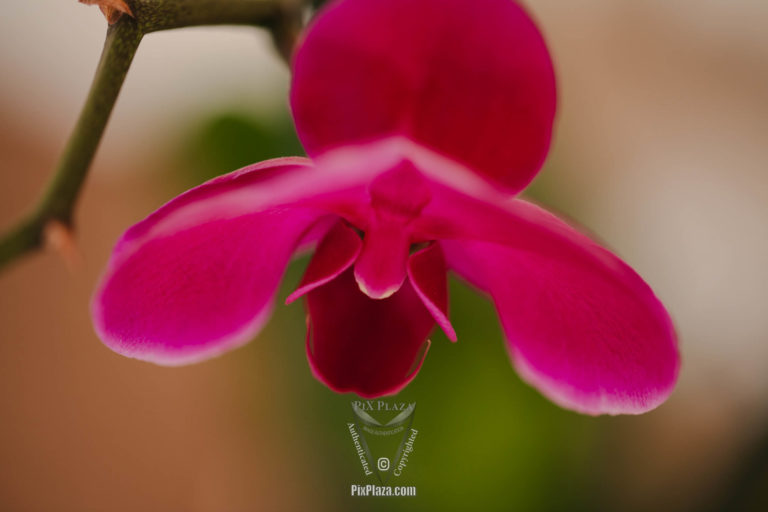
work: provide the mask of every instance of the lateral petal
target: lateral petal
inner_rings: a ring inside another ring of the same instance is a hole
[[[301,240],[327,229],[329,214],[324,210],[292,203],[285,189],[291,187],[291,174],[309,170],[305,159],[278,159],[250,167],[213,180],[182,194],[127,231],[117,244],[92,303],[92,316],[97,333],[107,346],[123,355],[166,365],[176,365],[199,361],[240,345],[252,338],[269,316],[274,294],[287,263]],[[271,200],[266,190],[273,192]]]
[[[519,243],[503,243],[474,240],[445,240],[441,242],[449,267],[492,297],[508,340],[511,357],[521,377],[560,406],[587,414],[639,414],[657,407],[670,395],[677,379],[680,361],[675,332],[667,311],[645,282],[623,261],[553,215],[530,203],[515,199],[514,211],[525,213],[523,220],[508,209],[506,223],[498,222],[499,229],[506,229],[511,241],[516,230]]]

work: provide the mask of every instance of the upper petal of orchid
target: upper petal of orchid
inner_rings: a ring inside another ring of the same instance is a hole
[[[275,292],[289,258],[300,243],[324,235],[337,217],[311,202],[330,203],[336,196],[347,197],[340,191],[363,187],[358,176],[352,179],[317,174],[305,159],[286,158],[261,163],[213,180],[182,194],[127,231],[117,244],[92,305],[94,324],[99,335],[108,346],[121,354],[162,364],[182,364],[203,359],[246,342],[259,330],[268,316]]]
[[[308,320],[307,351],[309,363],[316,377],[335,392],[354,392],[365,398],[373,398],[396,393],[406,386],[418,373],[429,346],[427,337],[435,322],[408,281],[395,294],[385,299],[373,299],[361,292],[354,278],[353,271],[349,269],[328,283],[307,293]]]
[[[342,0],[334,3],[315,19],[295,55],[291,102],[299,136],[312,157],[334,147],[396,135],[404,136],[460,162],[513,193],[524,188],[540,168],[549,148],[556,101],[554,72],[547,48],[534,23],[518,4],[509,0]]]
[[[515,200],[514,208],[500,217],[497,227],[519,236],[518,243],[497,243],[472,240],[446,240],[441,243],[450,267],[493,298],[508,341],[513,362],[523,378],[549,398],[563,407],[587,414],[638,414],[655,408],[669,396],[677,379],[679,358],[675,332],[666,310],[643,280],[621,260],[551,214],[527,202]]]

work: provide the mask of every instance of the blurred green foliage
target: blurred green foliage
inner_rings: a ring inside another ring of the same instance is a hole
[[[177,168],[182,170],[184,180],[194,185],[214,177],[263,160],[285,156],[305,156],[304,151],[297,137],[288,113],[284,111],[268,116],[233,110],[218,113],[194,123],[179,149],[179,164]]]

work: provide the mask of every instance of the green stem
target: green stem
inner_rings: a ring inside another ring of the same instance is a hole
[[[281,3],[270,0],[180,0],[135,0],[130,4],[144,34],[157,31],[190,26],[203,25],[229,24],[248,25],[246,24],[261,25],[276,20],[283,8]]]
[[[91,162],[99,145],[100,140],[136,51],[142,38],[142,34],[134,20],[125,17],[120,22],[109,28],[101,58],[93,82],[83,109],[58,165],[55,175],[42,201],[38,214],[62,221],[66,226],[71,224],[72,208],[85,179]]]
[[[234,24],[262,26],[270,30],[283,57],[287,59],[300,28],[302,0],[127,0],[135,17],[123,15],[116,24],[109,28],[101,58],[88,96],[52,179],[39,203],[32,213],[0,238],[0,270],[24,254],[43,246],[46,226],[56,220],[69,228],[73,223],[73,212],[82,187],[124,80],[143,35],[157,31],[196,25]]]
[[[136,21],[125,16],[116,24],[109,28],[101,58],[91,88],[76,125],[61,157],[54,175],[46,191],[33,213],[0,240],[0,269],[25,253],[41,246],[46,225],[52,221],[58,221],[67,226],[71,226],[74,207],[123,82],[142,37]]]

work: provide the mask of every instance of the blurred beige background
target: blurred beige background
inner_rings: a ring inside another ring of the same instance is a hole
[[[684,364],[678,391],[664,408],[631,424],[631,435],[654,438],[656,450],[627,451],[626,479],[613,482],[628,500],[643,500],[648,487],[675,486],[681,493],[694,492],[714,477],[714,465],[738,457],[768,420],[768,65],[768,3],[762,0],[586,1],[530,0],[528,4],[547,37],[556,62],[561,103],[553,153],[533,188],[551,206],[590,227],[645,277],[672,312],[681,338]],[[90,329],[88,297],[114,240],[128,226],[183,189],[183,183],[170,179],[168,149],[198,112],[226,108],[278,110],[284,107],[289,74],[272,50],[267,36],[247,28],[204,28],[152,34],[143,41],[118,102],[77,213],[82,264],[73,274],[53,254],[33,255],[0,275],[0,508],[16,510],[130,510],[246,510],[257,499],[265,510],[327,509],[318,497],[324,478],[276,450],[277,445],[292,446],[295,415],[268,384],[254,392],[252,382],[282,383],[274,340],[264,339],[211,362],[172,371],[123,359],[104,348]],[[48,178],[80,109],[101,49],[105,25],[97,9],[62,0],[4,0],[0,30],[0,228],[7,228],[36,198]],[[246,364],[239,353],[259,353]]]

